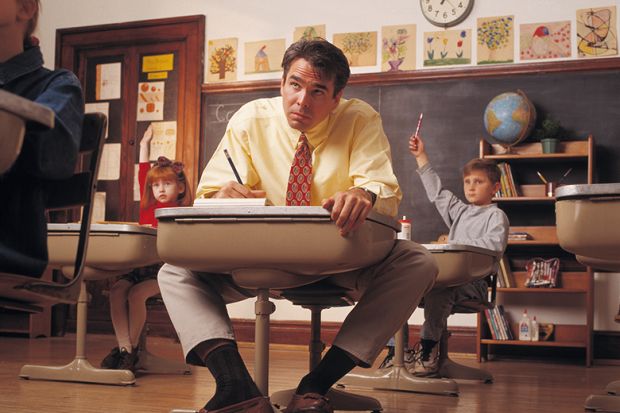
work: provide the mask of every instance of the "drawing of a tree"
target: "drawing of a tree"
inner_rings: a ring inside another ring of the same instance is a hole
[[[312,40],[319,37],[317,30],[312,26],[308,26],[304,31],[300,40],[302,39],[305,40]]]
[[[219,79],[224,79],[227,72],[234,72],[236,65],[236,60],[235,51],[232,46],[227,44],[225,46],[215,49],[214,53],[210,56],[210,65],[209,69],[211,74],[219,74]]]
[[[360,55],[368,51],[372,46],[372,40],[371,33],[367,32],[362,32],[358,33],[349,33],[345,35],[342,41],[342,50],[345,54],[349,54],[351,57],[350,65],[356,66]]]
[[[494,52],[505,47],[510,39],[512,29],[513,19],[511,16],[506,16],[483,22],[478,28],[478,44],[487,47],[489,51],[489,60],[493,61]]]

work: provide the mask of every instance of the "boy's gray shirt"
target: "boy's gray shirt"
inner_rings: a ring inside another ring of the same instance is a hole
[[[450,191],[442,187],[441,180],[429,163],[416,170],[420,176],[429,200],[435,205],[446,225],[450,228],[448,242],[452,244],[459,244],[470,245],[488,249],[498,252],[498,256],[502,255],[507,245],[509,224],[506,214],[495,204],[484,206],[477,206],[463,202]]]

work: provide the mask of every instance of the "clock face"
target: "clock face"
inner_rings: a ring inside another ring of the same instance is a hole
[[[464,20],[469,14],[473,8],[474,0],[420,0],[420,4],[423,15],[428,21],[437,26],[444,27],[454,26]]]

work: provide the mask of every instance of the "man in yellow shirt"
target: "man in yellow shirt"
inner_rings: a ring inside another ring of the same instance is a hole
[[[197,192],[197,197],[268,197],[275,205],[296,204],[321,205],[331,212],[331,217],[344,237],[363,223],[371,209],[392,216],[396,215],[401,194],[391,163],[390,147],[382,127],[380,116],[367,104],[356,99],[344,100],[342,95],[350,73],[347,59],[339,49],[324,40],[302,41],[290,45],[284,56],[280,97],[253,101],[243,106],[231,119],[220,145],[204,170]],[[385,260],[370,267],[340,275],[339,282],[351,287],[358,302],[345,320],[332,346],[318,366],[302,379],[293,398],[285,411],[291,413],[333,411],[325,395],[331,386],[357,365],[369,367],[393,333],[409,318],[421,298],[433,285],[437,272],[436,264],[423,247],[410,241],[398,240]],[[268,399],[260,394],[238,352],[225,304],[253,296],[255,292],[236,286],[229,275],[210,274],[206,276],[181,268],[165,264],[159,272],[159,283],[166,306],[180,338],[188,362],[209,368],[216,380],[216,393],[200,412],[271,412]],[[234,161],[243,185],[235,180],[222,149],[227,149]],[[299,155],[311,157],[297,164],[303,176],[290,179]],[[296,178],[307,193],[296,196]]]

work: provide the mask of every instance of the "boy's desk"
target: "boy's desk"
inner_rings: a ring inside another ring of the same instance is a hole
[[[0,91],[0,175],[6,172],[13,164],[19,155],[22,147],[27,121],[31,121],[36,122],[46,127],[50,128],[54,128],[54,112],[49,108],[3,90]]]
[[[463,285],[475,280],[491,275],[495,269],[495,265],[498,261],[500,257],[498,252],[483,248],[473,246],[457,244],[423,244],[424,247],[431,252],[439,267],[439,271],[434,288],[451,287]]]

